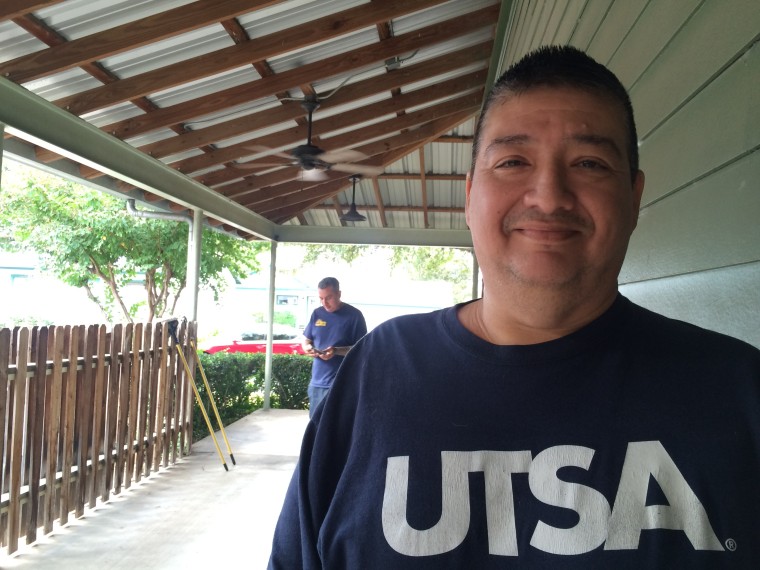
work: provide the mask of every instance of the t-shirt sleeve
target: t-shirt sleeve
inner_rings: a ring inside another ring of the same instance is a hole
[[[367,334],[367,328],[366,321],[362,313],[357,310],[357,317],[355,327],[354,337],[351,344],[353,345],[365,335]]]
[[[313,324],[315,319],[313,312],[302,334],[306,338],[312,340],[314,339]]]

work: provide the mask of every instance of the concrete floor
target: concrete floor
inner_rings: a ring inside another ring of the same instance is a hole
[[[244,564],[246,568],[261,569],[266,567],[275,523],[298,455],[302,434],[308,422],[308,411],[270,410],[256,412],[225,428],[237,465],[232,465],[225,442],[217,431],[217,439],[229,468],[226,472],[210,437],[195,443],[191,455],[99,506],[30,545],[23,545],[12,557],[0,553],[0,568],[53,569],[57,570],[160,569],[219,567]]]

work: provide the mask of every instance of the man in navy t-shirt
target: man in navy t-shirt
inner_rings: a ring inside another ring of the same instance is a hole
[[[572,46],[547,46],[526,55],[499,78],[485,102],[473,136],[472,165],[465,182],[465,212],[484,285],[482,298],[426,314],[405,315],[382,322],[352,348],[335,377],[333,390],[306,428],[301,453],[275,532],[269,567],[273,570],[318,569],[405,570],[471,569],[758,569],[760,559],[760,351],[747,343],[648,311],[619,294],[617,280],[639,212],[644,185],[632,106],[624,87],[611,71]]]
[[[306,354],[314,358],[311,380],[308,389],[310,404],[310,417],[327,394],[343,359],[353,345],[368,332],[363,314],[356,308],[341,301],[341,293],[338,280],[333,277],[326,277],[318,283],[318,293],[321,306],[314,310],[304,332],[303,348]]]

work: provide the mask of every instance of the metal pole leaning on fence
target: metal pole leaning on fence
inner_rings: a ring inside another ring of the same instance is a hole
[[[211,404],[217,420],[230,457],[234,466],[236,463],[232,449],[228,439],[219,413],[213,397],[211,389],[202,365],[199,358],[198,363],[199,369],[207,391],[210,397]],[[191,338],[190,343],[191,348],[198,353],[196,348]]]
[[[175,343],[176,348],[185,368],[199,406],[205,420],[214,444],[221,460],[224,468],[227,472],[229,470],[220,447],[215,436],[215,433],[202,401],[201,397],[186,359],[183,352],[176,333],[176,329],[178,324],[177,320],[168,321],[168,330]],[[213,398],[209,389],[209,395],[213,403]]]

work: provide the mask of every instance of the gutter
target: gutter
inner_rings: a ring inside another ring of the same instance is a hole
[[[196,209],[193,216],[173,213],[142,210],[137,210],[135,206],[135,199],[126,199],[126,211],[133,216],[143,218],[184,222],[188,224],[188,239],[186,287],[190,294],[187,313],[189,321],[197,321],[199,277],[202,229],[202,212]]]

